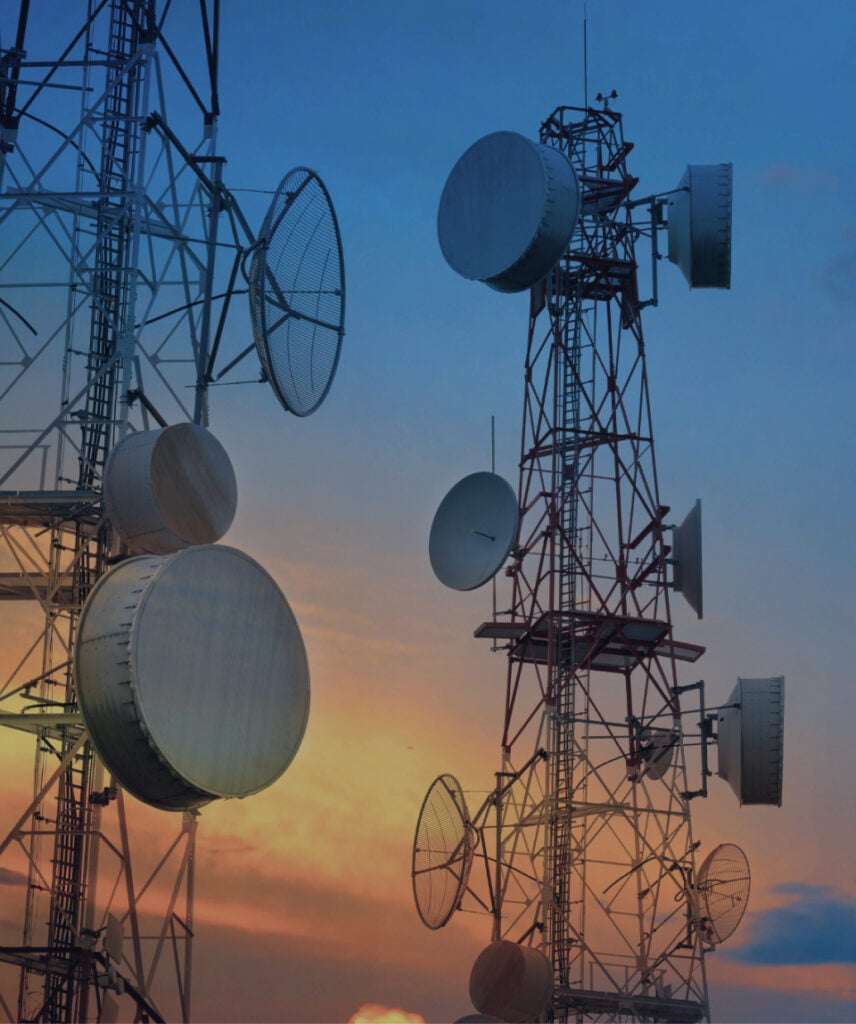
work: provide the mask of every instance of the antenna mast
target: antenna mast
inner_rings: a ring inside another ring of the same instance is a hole
[[[224,160],[217,152],[219,0],[200,0],[197,62],[168,42],[170,3],[142,0],[86,2],[60,56],[39,52],[40,39],[25,40],[30,4],[21,0],[15,47],[0,51],[0,260],[5,284],[0,304],[0,401],[6,437],[0,453],[0,599],[12,603],[22,629],[6,641],[15,668],[0,683],[0,724],[35,738],[34,796],[0,840],[4,869],[21,878],[22,943],[0,949],[0,1004],[18,1021],[116,1020],[119,1011],[138,1020],[191,1019],[194,855],[199,807],[221,796],[245,796],[272,783],[288,765],[302,738],[308,707],[308,669],[299,628],[283,595],[266,571],[242,553],[217,545],[235,514],[235,479],[228,456],[207,428],[209,385],[255,351],[282,404],[307,416],[324,400],[335,372],[344,328],[344,273],[338,225],[326,188],[314,172],[299,167],[286,176],[258,238],[222,180]],[[193,580],[205,577],[210,593],[253,592],[280,624],[251,643],[266,664],[246,681],[266,679],[265,692],[226,700],[234,676],[221,652],[212,660],[210,638],[240,627],[227,597],[200,611]],[[185,637],[146,618],[165,574],[185,588],[185,608],[165,618],[201,633],[181,671],[185,697],[195,673],[205,670],[198,699],[209,703],[190,723],[158,687],[175,670]],[[252,254],[252,343],[241,352],[227,351],[227,323],[242,264]],[[174,812],[175,836],[161,852],[135,840],[133,805],[122,788],[149,805]],[[240,746],[249,726],[257,735],[232,763],[218,752]],[[150,674],[139,651],[165,659]],[[220,671],[220,696],[204,688]]]
[[[701,616],[701,504],[677,527],[670,527],[659,492],[641,311],[655,300],[640,300],[635,239],[649,234],[656,268],[656,233],[668,224],[669,255],[694,287],[728,288],[730,281],[731,165],[691,166],[670,198],[630,199],[637,182],[627,166],[631,150],[611,93],[601,97],[603,110],[560,106],[542,123],[538,144],[512,132],[495,132],[472,144],[449,174],[440,202],[437,231],[446,262],[463,277],[529,297],[516,529],[509,545],[501,531],[483,525],[496,520],[500,477],[475,488],[464,478],[443,500],[433,523],[429,548],[435,575],[450,588],[469,589],[493,577],[504,562],[511,589],[506,610],[474,631],[506,653],[506,690],[496,786],[474,815],[458,800],[465,827],[436,844],[423,827],[414,840],[414,893],[422,922],[439,928],[458,906],[490,914],[491,941],[473,965],[469,993],[478,1012],[507,1021],[701,1021],[710,1019],[704,956],[717,934],[727,938],[742,916],[749,888],[745,855],[732,845],[697,869],[690,801],[707,793],[707,750],[716,717],[705,714],[703,682],[680,685],[680,676],[702,656],[705,648],[679,640],[673,629],[670,593],[675,588]],[[780,803],[783,679],[739,681],[740,707],[721,720],[720,770],[744,802]],[[429,924],[431,897],[451,873],[457,879],[440,924]],[[691,745],[700,748],[702,786],[691,790],[686,752]],[[742,906],[729,914],[715,894],[726,891]],[[513,184],[502,176],[509,165],[520,168]],[[701,718],[701,735],[687,732]],[[694,692],[700,707],[685,706]]]

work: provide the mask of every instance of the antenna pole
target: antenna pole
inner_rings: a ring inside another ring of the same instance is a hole
[[[584,0],[583,9],[584,7],[583,32],[583,58],[584,76],[584,106],[588,110],[588,71],[587,48],[587,4]]]
[[[491,472],[495,474],[495,416],[491,414]]]
[[[491,472],[495,474],[495,416],[491,414]],[[496,579],[495,574],[491,581],[492,589],[492,618],[495,623],[497,614],[497,602]],[[493,643],[493,650],[498,649],[495,640]]]

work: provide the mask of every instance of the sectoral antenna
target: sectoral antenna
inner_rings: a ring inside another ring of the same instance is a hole
[[[672,527],[673,541],[671,564],[673,565],[673,588],[682,595],[699,619],[703,619],[702,535],[701,500],[697,499],[696,503],[679,526]]]

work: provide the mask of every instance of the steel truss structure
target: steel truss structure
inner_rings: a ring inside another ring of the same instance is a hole
[[[637,181],[628,171],[621,117],[616,111],[559,107],[541,126],[540,141],[566,152],[576,171],[583,195],[581,216],[568,249],[548,279],[531,289],[519,482],[520,528],[510,565],[511,604],[475,631],[508,651],[501,769],[493,792],[474,818],[477,859],[467,892],[493,916],[492,937],[537,946],[554,965],[554,993],[548,1020],[696,1021],[709,1018],[703,944],[693,894],[694,854],[677,663],[697,661],[704,648],[676,641],[671,624],[665,508],[659,497],[641,316],[637,277],[636,243],[642,235],[656,237],[658,203],[649,201],[652,217],[634,224],[631,193]]]
[[[198,52],[179,55],[170,43],[169,1],[159,7],[154,0],[84,0],[59,58],[45,59],[28,29],[30,2],[21,0],[14,45],[0,51],[0,406],[6,428],[0,451],[0,532],[3,541],[0,598],[7,602],[7,658],[0,681],[0,724],[35,736],[34,796],[0,839],[3,869],[24,884],[22,940],[0,948],[0,962],[13,966],[0,975],[0,1006],[10,1021],[116,1020],[121,998],[132,999],[136,1019],[191,1018],[195,815],[183,815],[174,839],[161,851],[133,838],[121,789],[104,773],[83,729],[75,698],[71,654],[80,609],[95,581],[122,552],[104,517],[101,482],[108,451],[130,430],[185,420],[208,424],[207,386],[252,350],[226,354],[227,365],[215,373],[239,268],[255,240],[221,177],[223,158],[217,155],[219,0],[199,0]],[[48,19],[68,20],[67,5],[32,5],[42,28]],[[181,141],[187,124],[197,125],[195,141]]]

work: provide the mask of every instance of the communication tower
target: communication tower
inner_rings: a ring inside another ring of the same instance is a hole
[[[455,272],[504,292],[525,292],[529,297],[521,446],[516,501],[509,485],[491,473],[476,473],[456,484],[438,507],[428,547],[435,574],[448,586],[464,591],[482,585],[505,566],[506,598],[474,634],[505,650],[507,671],[499,770],[485,801],[471,813],[460,783],[448,774],[434,781],[420,811],[413,850],[413,886],[418,913],[428,928],[441,928],[461,906],[490,916],[490,943],[472,966],[470,996],[484,1020],[695,1021],[710,1019],[704,954],[733,932],[745,910],[749,887],[748,863],[737,846],[721,844],[698,866],[691,801],[707,792],[708,750],[718,728],[719,768],[743,802],[781,803],[783,680],[742,680],[726,705],[711,713],[704,707],[704,683],[693,678],[704,649],[674,635],[670,603],[675,589],[702,615],[700,503],[675,527],[659,494],[641,312],[657,302],[658,238],[668,232],[668,254],[694,287],[730,287],[732,165],[690,166],[676,190],[637,200],[621,115],[609,107],[559,107],[542,123],[538,142],[508,131],[485,136],[464,153],[449,175],[440,202],[437,231],[444,256]],[[653,295],[642,299],[636,249],[643,242],[652,255]],[[702,763],[687,753],[698,746]]]
[[[0,947],[0,1013],[17,1022],[191,1019],[195,834],[200,808],[217,798],[246,796],[267,787],[285,771],[300,745],[308,714],[309,674],[300,630],[287,601],[266,571],[246,554],[218,544],[236,513],[237,488],[228,455],[208,429],[210,388],[217,383],[269,383],[286,410],[305,417],[323,402],[336,370],[343,333],[345,286],[339,227],[325,186],[313,171],[298,166],[276,188],[259,234],[252,230],[224,180],[225,158],[218,154],[220,3],[206,0],[193,7],[196,33],[179,23],[188,7],[154,0],[87,0],[76,5],[21,0],[13,27],[3,23],[0,53],[0,447],[0,522],[6,663],[0,681],[0,724],[35,737],[34,797],[0,833],[4,877],[21,881],[22,936]],[[134,819],[152,821],[139,801],[178,820],[175,838],[154,853],[134,839]],[[249,380],[234,380],[252,353],[260,358]],[[63,41],[47,53],[49,37]]]

